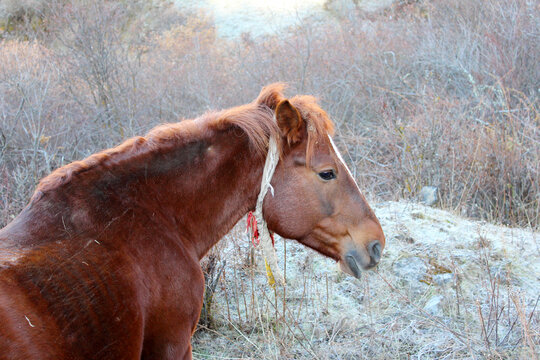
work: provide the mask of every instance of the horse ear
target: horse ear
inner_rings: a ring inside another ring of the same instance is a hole
[[[304,126],[304,122],[299,112],[287,99],[280,101],[275,110],[277,125],[281,131],[282,135],[286,138],[289,145],[293,145],[299,142],[302,138]]]

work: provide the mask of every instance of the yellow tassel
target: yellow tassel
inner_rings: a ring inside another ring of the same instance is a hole
[[[265,260],[265,265],[268,282],[270,286],[274,288],[275,286],[275,279],[271,269],[265,257],[264,262]]]

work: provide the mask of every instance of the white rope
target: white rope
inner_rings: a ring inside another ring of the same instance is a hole
[[[269,189],[270,189],[271,195],[274,196],[274,190],[270,183],[279,160],[278,150],[276,140],[270,135],[268,153],[266,159],[261,182],[261,187],[257,201],[254,215],[256,219],[260,238],[260,242],[265,260],[265,265],[270,285],[273,285],[274,281],[284,286],[285,282],[283,276],[278,266],[276,253],[273,245],[268,227],[263,216],[263,205],[264,199]]]

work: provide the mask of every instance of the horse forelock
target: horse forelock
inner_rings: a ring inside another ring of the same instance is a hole
[[[299,95],[290,99],[291,104],[297,108],[306,123],[308,136],[306,150],[306,165],[309,166],[311,158],[314,154],[316,146],[321,142],[326,143],[328,136],[332,136],[334,133],[334,127],[333,123],[326,112],[320,107],[315,97],[306,95]]]

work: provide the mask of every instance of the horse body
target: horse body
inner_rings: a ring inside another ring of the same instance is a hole
[[[113,169],[102,178],[85,177],[81,188],[71,182],[37,197],[14,222],[0,232],[0,238],[30,248],[19,262],[2,271],[1,284],[8,282],[24,290],[18,297],[23,300],[22,311],[17,313],[9,298],[0,302],[1,307],[10,311],[19,321],[10,327],[21,333],[19,338],[31,338],[38,329],[46,329],[43,343],[45,348],[50,344],[66,340],[71,356],[83,358],[127,358],[134,344],[139,345],[133,350],[134,358],[140,357],[143,334],[148,355],[168,351],[183,355],[199,315],[204,286],[199,261],[211,246],[233,226],[248,210],[256,195],[255,177],[260,176],[261,159],[240,155],[247,152],[249,145],[246,138],[223,131],[181,146],[164,153],[160,151],[150,155],[145,165],[115,174]],[[170,349],[161,349],[156,339],[165,339]],[[172,349],[170,343],[180,343],[179,349]],[[45,319],[50,312],[53,316],[52,322]],[[0,348],[9,348],[10,339],[7,344],[0,344]],[[2,294],[12,296],[6,287]],[[166,170],[173,163],[174,171]],[[253,189],[250,194],[242,189]],[[34,313],[23,313],[31,308]],[[11,332],[4,327],[0,332]],[[80,338],[85,339],[81,347]]]
[[[269,136],[283,136],[282,157],[273,182],[276,194],[265,202],[265,212],[270,228],[345,263],[345,270],[358,276],[356,265],[370,256],[351,248],[355,231],[361,231],[360,241],[376,239],[384,245],[384,236],[367,202],[353,230],[338,224],[344,217],[333,205],[320,200],[323,211],[298,208],[298,201],[293,204],[295,186],[313,186],[305,165],[311,161],[317,166],[333,162],[328,145],[322,156],[305,157],[307,152],[318,152],[322,140],[310,145],[308,139],[282,118],[292,116],[286,110],[294,107],[286,104],[284,111],[276,111],[282,101],[279,85],[265,89],[254,103],[222,112],[208,114],[198,119],[155,128],[147,137],[130,139],[120,146],[63,167],[42,180],[28,206],[10,224],[0,231],[0,253],[6,260],[0,268],[0,359],[191,359],[190,338],[198,320],[202,304],[204,280],[199,262],[209,249],[255,206],[264,162],[264,146]],[[359,202],[366,201],[353,190],[347,194]],[[349,246],[328,238],[347,238]],[[312,110],[297,101],[298,108],[306,113]],[[324,122],[311,120],[321,133]],[[313,198],[312,190],[305,190],[304,196]],[[307,224],[299,217],[302,212],[309,220]],[[371,252],[362,242],[363,253]],[[330,236],[328,228],[337,233]],[[300,132],[307,134],[306,125]],[[339,179],[350,184],[351,179]],[[292,165],[297,173],[288,170]],[[293,207],[293,214],[285,208]]]

